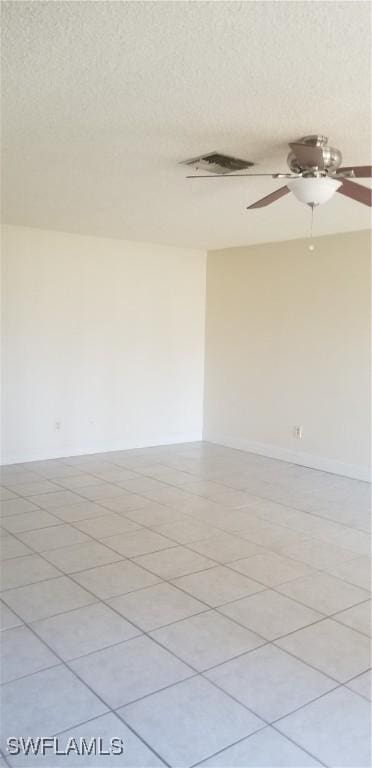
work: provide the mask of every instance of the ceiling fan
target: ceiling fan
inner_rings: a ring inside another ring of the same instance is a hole
[[[224,172],[222,178],[254,177],[267,176],[277,179],[288,179],[286,185],[279,188],[247,207],[250,210],[267,206],[284,196],[292,192],[299,201],[307,204],[312,208],[326,202],[337,192],[367,206],[372,206],[372,190],[353,181],[354,178],[372,178],[372,166],[359,166],[341,167],[342,156],[339,150],[328,145],[328,138],[321,135],[304,136],[296,142],[289,143],[290,152],[286,160],[291,173],[234,173]],[[217,175],[193,175],[186,178],[221,178],[221,172]],[[235,161],[243,163],[242,168],[253,164],[242,161]]]

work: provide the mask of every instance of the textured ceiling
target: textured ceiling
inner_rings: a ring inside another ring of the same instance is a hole
[[[269,179],[232,179],[187,181],[180,160],[213,150],[254,160],[257,172],[286,170],[287,142],[310,133],[324,133],[343,153],[345,165],[369,163],[371,153],[370,28],[370,2],[279,2],[182,2],[88,2],[3,2],[3,213],[7,222],[89,234],[190,246],[221,247],[305,236],[309,227],[309,210],[289,195],[267,209],[246,212],[244,207],[284,183]],[[338,194],[315,213],[315,234],[367,228],[370,223],[370,210]]]

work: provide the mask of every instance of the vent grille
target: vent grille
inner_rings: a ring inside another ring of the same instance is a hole
[[[212,152],[207,154],[184,161],[179,164],[190,166],[197,170],[201,170],[217,174],[223,174],[240,171],[254,166],[253,162],[229,156],[216,152]]]

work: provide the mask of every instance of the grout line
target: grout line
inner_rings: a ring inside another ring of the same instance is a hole
[[[180,657],[173,651],[172,651],[167,648],[155,638],[154,638],[147,632],[143,630],[137,625],[134,622],[130,621],[128,622],[134,626],[134,628],[139,629],[140,633],[157,644],[159,646],[175,657],[179,661],[186,665],[196,673],[196,675],[203,675],[199,671],[190,664]],[[116,613],[123,618],[122,614],[115,610],[115,608],[107,603],[106,600],[101,600],[101,602],[107,605]],[[50,647],[50,650],[59,658],[61,658],[62,662],[63,663],[70,668],[67,661],[64,661],[55,650],[54,652],[52,647]],[[24,622],[27,627],[40,639],[36,632],[31,625],[26,622]],[[301,660],[304,664],[319,672],[321,671],[317,669],[308,663]],[[271,641],[267,641],[264,637],[263,639],[265,642],[260,646],[259,647],[270,644]],[[87,590],[92,596],[96,598],[94,594],[91,590]],[[293,654],[289,652],[288,651],[288,655],[290,655],[294,657],[294,658],[298,658]],[[42,641],[49,649],[49,645],[43,640]],[[248,651],[245,653],[249,653],[256,649],[252,649]],[[337,686],[340,685],[339,681],[334,680],[337,684]],[[148,695],[152,695],[153,694],[149,694],[140,698],[147,698]],[[96,651],[91,653],[99,652],[99,650],[105,650],[103,649],[99,649]],[[334,679],[329,676],[330,675],[325,675],[331,679]],[[14,610],[13,612],[19,617],[19,616]],[[259,717],[255,712],[252,713]],[[66,574],[64,574],[68,577],[70,575]],[[124,643],[129,641],[128,639],[127,641],[123,641]],[[209,681],[209,682],[213,684],[213,681]],[[233,659],[229,659],[225,661],[228,661]],[[237,621],[234,623],[239,624]],[[71,670],[74,672],[75,674],[75,670]],[[238,654],[241,655],[245,655],[243,654]],[[38,674],[36,673],[31,673],[34,674]],[[165,686],[168,687],[172,687],[170,686]],[[72,579],[74,581],[73,576]],[[221,665],[217,665],[215,666],[219,666]],[[247,629],[246,627],[243,628]],[[119,645],[120,643],[116,644]],[[317,623],[319,622],[314,622]],[[110,647],[112,646],[107,646]],[[133,703],[135,702],[130,702]],[[248,710],[251,711],[253,710]]]
[[[279,735],[287,740],[307,754],[322,766],[326,768],[331,768],[329,765],[322,761],[320,757],[315,755],[311,752],[304,746],[295,741],[294,738],[289,735],[283,733],[274,725],[270,727],[272,727]],[[332,689],[335,690],[337,689]]]
[[[110,485],[114,485],[122,490],[123,490],[123,494],[124,496],[127,492],[130,496],[131,494],[135,495],[139,495],[144,497],[143,498],[149,499],[149,500],[162,505],[162,506],[169,507],[173,508],[173,505],[178,502],[172,502],[172,504],[167,504],[167,502],[162,502],[157,499],[154,499],[143,494],[136,492],[133,493],[133,491],[126,489],[122,489],[122,486],[119,485],[115,483],[109,483]],[[93,500],[89,499],[88,498],[83,496],[82,493],[72,491],[66,491],[68,492],[73,493],[81,498],[86,502],[86,501],[90,501],[92,503],[100,504],[100,499]],[[196,494],[191,494],[184,491],[182,492],[186,494],[186,495],[193,496],[197,496],[197,497],[216,505],[219,506],[218,502],[215,502],[207,497]],[[161,481],[156,481],[155,479],[155,482],[160,482],[161,484],[162,485],[167,486],[171,488],[175,488],[176,490],[180,490],[178,486],[175,486],[168,483],[164,483]],[[345,552],[350,552],[350,560],[355,559],[357,556],[358,558],[358,553],[353,553],[352,555],[350,550],[345,550]],[[229,508],[224,511],[238,511],[244,508],[244,506],[236,508]],[[318,515],[313,515],[315,516],[322,521],[325,522],[329,521],[328,519]],[[306,532],[300,531],[295,531],[300,535],[304,535],[306,539]],[[356,530],[353,528],[348,527],[350,526],[341,526],[344,527],[346,531],[347,530]],[[288,528],[291,530],[294,530],[285,525],[278,524],[285,529]],[[45,511],[49,511],[52,515],[53,513],[53,509],[58,509],[58,507],[56,507],[51,510],[46,509]],[[301,510],[296,510],[304,514],[313,514],[310,512],[304,512]],[[139,474],[139,477],[143,477],[148,480],[148,476]],[[230,535],[234,535],[236,533],[235,532],[227,531]],[[20,497],[27,501],[29,501],[29,497]],[[271,519],[268,519],[268,523],[274,524]],[[92,472],[92,476],[96,477],[98,479],[102,479],[95,475]],[[251,510],[248,504],[245,508],[245,509]],[[187,511],[181,510],[184,514],[188,514]],[[280,504],[280,501],[279,503],[280,506],[286,507],[286,505]],[[254,515],[256,511],[260,511],[252,509]],[[104,484],[109,481],[102,481],[102,484]],[[265,501],[265,497],[261,497],[257,496],[257,498],[263,498]],[[317,539],[311,535],[309,538],[311,539],[313,538]],[[65,491],[67,490],[61,486],[64,492]],[[229,490],[235,490],[230,488],[226,486]],[[296,509],[291,507],[287,507],[289,509]],[[112,497],[115,498],[120,498],[120,496],[116,497]],[[191,512],[191,517],[193,517],[192,513]],[[243,491],[243,493],[245,492],[249,492],[247,491]],[[273,502],[277,504],[278,504],[278,502]],[[326,541],[325,541],[325,543],[330,543]],[[337,523],[336,523],[334,524],[341,525]],[[62,505],[60,506],[64,506],[66,505]],[[24,513],[22,514],[26,514],[28,513]],[[355,558],[354,557],[353,557],[355,554]],[[342,549],[342,547],[339,548]],[[152,479],[154,478],[149,478]]]
[[[190,594],[186,590],[182,590],[182,588],[178,585],[174,585],[170,579],[163,579],[153,572],[141,564],[140,564],[136,562],[136,558],[144,556],[144,555],[137,556],[139,555],[137,555],[133,558],[125,558],[125,556],[121,555],[121,559],[108,563],[97,565],[99,566],[92,566],[89,568],[82,569],[82,571],[77,571],[73,573],[68,573],[60,569],[63,575],[72,578],[74,574],[82,573],[86,570],[91,570],[94,568],[105,567],[105,565],[115,564],[113,563],[115,562],[130,561],[134,560],[134,564],[137,565],[158,578],[159,578],[163,581],[170,583],[172,586],[176,586],[182,591],[189,595]],[[321,621],[327,618],[332,618],[333,614],[324,614],[324,613],[305,604],[295,598],[284,595],[284,597],[286,597],[296,603],[297,603],[303,607],[307,608],[308,610],[312,610],[320,614],[321,618],[320,619],[302,627],[284,635],[281,635],[278,637],[271,640],[277,640],[283,637],[287,637],[287,634],[292,634],[300,629],[302,629],[313,624],[319,623]],[[252,596],[252,598],[254,594],[260,594],[261,591],[265,591],[270,590],[282,596],[283,598],[283,594],[278,590],[274,587],[269,587],[261,582],[260,583],[257,579],[257,584],[264,586],[265,590],[260,590],[256,593],[251,593],[242,598],[238,598],[235,600],[231,601],[227,601],[227,603],[223,603],[219,605],[215,606],[213,606],[205,602],[206,606],[213,610],[217,610],[219,612],[218,608],[222,608],[225,605],[229,605],[230,603],[239,602],[239,600],[244,599],[245,599]],[[213,558],[208,558],[216,565],[209,567],[211,568],[203,569],[200,571],[196,571],[189,574],[184,574],[185,576],[192,575],[195,573],[201,573],[206,570],[209,570],[214,567],[225,567],[229,569],[231,571],[236,574],[237,573],[234,568],[230,568],[228,563],[222,564],[218,561],[211,559]],[[242,626],[246,629],[250,629],[236,620],[230,617],[228,617],[228,618],[241,626]],[[183,545],[180,545],[183,546],[190,551],[194,554],[195,554],[195,550],[191,549],[187,544]],[[365,634],[361,632],[357,629],[351,628],[352,629],[360,634],[364,636],[366,636]],[[146,530],[153,530],[148,527],[149,526],[144,526],[142,527]],[[94,541],[100,543],[101,543],[100,540],[95,539],[92,537],[92,542]],[[173,577],[173,581],[177,579],[177,578],[181,578],[184,576],[175,576],[177,577]],[[181,546],[177,544],[173,547],[167,548],[170,549],[175,548],[176,546]],[[109,598],[112,599],[121,595],[116,595]],[[50,563],[50,562],[47,558],[43,557],[46,561],[46,562]],[[368,602],[368,598],[364,599],[366,600],[360,602]],[[38,552],[39,556],[42,556],[42,553]],[[74,525],[72,524],[73,525],[70,527],[74,527],[76,531],[77,530]],[[77,582],[79,586],[83,586],[78,582]],[[65,548],[68,548],[68,546],[75,546],[73,545],[69,545]],[[199,601],[204,603],[204,602],[205,601],[201,600]],[[137,534],[133,531],[133,535]],[[153,553],[146,553],[149,554],[156,554],[152,552]],[[338,611],[335,613],[339,613],[342,611]],[[336,623],[342,624],[342,622],[338,622]],[[118,551],[114,550],[113,551],[117,553],[117,552]],[[250,581],[255,581],[252,579],[250,579]],[[253,628],[250,630],[254,632]],[[15,538],[19,538],[16,535]],[[244,573],[240,575],[244,576]],[[41,583],[39,582],[33,582],[36,583]],[[107,547],[111,549],[113,548],[109,547]],[[56,577],[51,577],[54,578],[58,578]],[[351,607],[355,607],[353,606],[348,606]],[[159,551],[163,551],[165,550],[161,550]],[[125,594],[127,593],[123,593],[121,594]],[[342,610],[346,610],[348,609],[344,609]],[[193,595],[190,596],[194,597]],[[49,550],[44,550],[47,551]],[[250,577],[245,577],[248,578]],[[27,586],[29,585],[24,585]]]
[[[345,686],[348,686],[350,682],[351,682],[357,679],[368,672],[371,671],[372,674],[372,667],[371,665],[368,669],[363,672],[357,674],[350,678],[342,684]]]
[[[135,629],[139,629],[140,633],[146,636],[151,640],[177,658],[177,659],[191,668],[198,674],[202,674],[195,668],[190,664],[186,662],[180,657],[172,651],[167,648],[160,642],[151,636],[148,631],[143,630],[137,625],[132,621],[126,619],[129,623],[133,625]],[[307,666],[316,671],[326,676],[330,679],[334,680],[338,685],[342,684],[334,678],[328,674],[323,672],[319,669],[303,659],[299,659],[296,655],[289,651],[285,650],[284,652],[300,661]],[[255,633],[257,637],[261,637],[264,641],[260,647],[264,647],[266,645],[271,644],[275,645],[275,641],[287,636],[287,635],[280,636],[280,637],[269,640],[261,636],[257,633]],[[104,599],[100,598],[100,602],[107,605],[110,608],[122,618],[126,618],[121,614],[112,606],[108,603],[108,599],[114,599],[112,598],[106,598]],[[319,623],[327,618],[326,615],[320,619],[313,622],[305,627],[302,627],[287,634],[293,634],[298,631],[307,627],[312,626]],[[79,586],[82,586],[74,578],[74,574],[70,574],[62,572],[66,577],[71,579],[75,583]],[[243,625],[235,619],[229,619],[236,624],[252,632],[255,630],[251,630]],[[94,597],[95,601],[97,600],[97,595],[89,589],[85,590]],[[220,613],[217,607],[213,608],[206,603],[205,604],[210,610],[214,610],[218,613]],[[24,622],[29,629],[31,629],[31,627],[28,623]],[[254,649],[249,650],[245,653],[251,653]],[[231,618],[224,615],[224,614],[220,614],[227,618]],[[164,580],[165,583],[169,583],[173,586],[171,583]],[[99,650],[103,650],[105,649],[100,649],[94,652],[99,652]],[[13,612],[18,616],[18,615],[14,610]],[[32,631],[37,634],[33,629]],[[58,615],[63,615],[64,611],[63,613]],[[173,623],[179,623],[178,621]],[[122,642],[128,642],[127,640]],[[229,659],[225,661],[233,660]],[[68,662],[62,662],[66,664]],[[204,602],[203,600],[199,602]],[[219,664],[215,666],[220,666]]]
[[[206,758],[203,758],[203,760],[193,764],[190,768],[201,768],[211,759],[224,753],[232,747],[234,747],[245,741],[247,741],[252,737],[256,735],[261,733],[267,729],[273,727],[270,725],[258,729],[252,733],[240,739],[232,744],[227,746],[211,755]],[[326,764],[321,761],[317,758],[305,748],[296,743],[292,738],[285,735],[280,732],[275,728],[282,738],[291,742],[295,746],[307,754],[312,758],[318,762],[318,764],[327,768]],[[228,766],[224,767],[228,768]]]
[[[236,746],[240,744],[254,736],[264,731],[271,726],[264,725],[246,736],[244,736],[231,744],[226,746],[209,756],[191,765],[190,768],[201,768],[205,764],[211,759],[224,753],[231,748]],[[227,764],[225,768],[228,768]]]
[[[370,692],[365,695],[365,694],[349,686],[349,683],[361,676],[366,674],[371,671],[370,667],[369,669],[359,675],[344,683],[342,687],[363,699],[363,700],[368,702],[369,706],[371,705],[372,699],[372,691],[370,686]]]
[[[276,728],[281,735],[287,735],[281,731],[277,726],[280,722],[293,714],[306,708],[307,705],[314,703],[339,689],[342,689],[346,687],[344,683],[340,683],[340,684],[336,686],[330,690],[323,693],[310,702],[301,705],[291,712],[286,715],[278,717],[271,723],[272,727]],[[354,691],[349,691],[352,693]]]
[[[281,595],[281,596],[291,600],[296,603],[310,610],[315,610],[315,612],[320,614],[324,618],[330,618],[338,613],[342,612],[342,610],[347,610],[347,608],[341,609],[341,611],[338,611],[333,614],[326,614],[322,611],[320,611],[309,606],[297,599],[286,595],[281,592],[276,588],[282,585],[274,585],[271,587],[256,579],[256,580],[241,574],[243,577],[248,578],[252,582],[256,581],[257,584],[264,587],[264,590],[260,590],[256,593],[252,593],[246,596],[247,597],[253,596],[253,594],[257,594],[261,591],[266,591],[269,589],[277,594]],[[91,542],[101,543],[105,546],[110,549],[115,553],[120,555],[119,559],[115,561],[112,561],[112,563],[117,562],[121,562],[121,559],[128,560],[131,562],[134,560],[134,564],[138,565],[139,567],[143,567],[145,570],[159,578],[163,578],[155,574],[147,568],[141,564],[137,563],[137,558],[142,557],[147,555],[145,554],[154,554],[157,552],[145,553],[142,555],[137,555],[130,557],[126,558],[126,556],[119,552],[109,545],[102,543],[102,541],[87,534],[91,540]],[[201,569],[201,571],[196,571],[192,573],[202,572],[205,570],[209,570],[214,567],[223,567],[228,568],[231,572],[240,574],[234,568],[230,567],[232,562],[236,561],[230,561],[230,563],[221,563],[217,560],[212,559],[214,558],[206,558],[211,560],[215,565],[207,569]],[[166,548],[166,550],[174,548],[178,546],[182,546],[186,549],[188,549],[191,553],[195,554],[199,554],[189,545],[193,543],[184,544],[184,545],[174,544],[174,543],[173,540],[169,539],[174,545],[173,547]],[[223,605],[227,605],[231,603],[237,602],[241,599],[246,599],[244,598],[238,598],[232,601],[227,601],[227,603],[223,603],[217,606],[209,606],[210,608],[215,609],[221,608]],[[106,565],[112,564],[111,563],[104,563],[106,564],[101,564],[97,566],[92,566],[89,568],[85,568],[80,571],[76,571],[73,573],[80,573],[86,570],[90,570],[96,567],[103,567]],[[144,530],[148,531],[153,532],[149,526],[142,526]],[[73,524],[70,526],[76,530],[82,532]],[[365,633],[360,632],[358,629],[350,628],[356,631],[365,636]],[[71,546],[76,546],[74,545],[67,545],[67,546],[55,549],[60,549],[67,548]],[[70,576],[73,574],[69,574],[60,569],[66,576]],[[367,602],[370,598],[366,598],[366,599],[362,601],[361,600],[359,604],[363,602]],[[42,552],[36,552],[35,550],[35,554],[42,556]],[[182,578],[182,576],[176,576],[172,578],[174,580],[178,578]],[[132,535],[136,536],[138,532],[134,531]],[[270,552],[273,550],[267,550],[263,549],[264,552]],[[16,535],[15,537],[23,543],[21,539]],[[45,557],[43,558],[49,563],[51,562]],[[236,537],[241,541],[245,541],[244,539],[240,539],[240,537]],[[48,550],[48,549],[43,552],[54,551],[56,550]],[[321,571],[315,571],[315,573],[324,573]],[[191,573],[189,574],[183,574],[187,576],[193,574]],[[159,552],[165,550],[156,550]],[[296,580],[302,577],[298,577],[294,580]],[[338,621],[339,625],[343,623]],[[353,604],[353,606],[348,607],[353,607],[357,604]],[[207,607],[210,604],[206,603]],[[168,538],[166,535],[164,538]],[[79,547],[79,544],[75,545]],[[186,594],[190,594],[187,591]],[[316,621],[311,623],[317,623]],[[88,541],[84,543],[89,543]],[[54,565],[53,563],[50,564]],[[50,526],[53,527],[55,526]],[[21,533],[23,532],[18,532]],[[129,535],[130,537],[130,532]],[[242,558],[237,558],[240,559]],[[297,561],[300,562],[302,561]],[[165,580],[167,579],[162,579]],[[34,582],[37,583],[39,582]],[[275,638],[278,639],[280,638]]]
[[[164,482],[161,480],[157,480],[157,479],[143,473],[132,469],[133,468],[125,468],[124,471],[126,469],[130,471],[133,471],[141,477],[148,479],[150,479],[160,483],[163,485],[173,488],[179,489],[179,486],[172,484],[173,483]],[[269,501],[289,509],[297,509],[296,507],[292,507],[282,503],[261,495],[259,494],[254,494],[257,498]],[[100,476],[91,472],[85,472],[81,470],[81,471],[76,474],[90,474],[98,479],[102,480],[103,485],[106,482],[108,482],[112,485],[116,485],[119,489],[123,487],[115,482],[111,484],[110,481],[103,480]],[[325,518],[319,514],[315,512],[298,509],[297,511],[301,512],[304,514],[309,514],[321,519],[322,521]],[[219,482],[219,484],[224,486],[225,487],[229,490],[237,491],[236,490],[238,489],[231,488],[233,487],[227,485],[227,484]],[[113,462],[107,461],[109,462],[105,462],[103,458],[103,462],[106,463],[112,463],[114,467],[117,467],[123,470],[123,469],[122,465],[118,465]],[[194,473],[188,473],[186,470],[186,474],[191,474],[189,475],[193,478],[203,479],[198,475],[192,474]],[[196,494],[190,494],[196,496],[199,498],[203,498],[208,500],[213,501],[212,499],[207,499],[209,498],[202,495]],[[339,525],[340,525],[346,529],[350,530],[350,527],[353,531],[354,529],[355,528],[349,526],[343,525],[345,524],[335,523]],[[53,483],[53,478],[45,478],[42,474],[41,476],[44,480],[48,480]],[[244,489],[240,492],[245,493],[250,493],[249,489],[247,488],[248,489]],[[122,489],[128,493],[132,493],[134,492],[130,490]],[[76,494],[82,496],[82,498],[87,499],[81,494],[78,493]],[[333,523],[332,519],[326,518],[325,519],[327,521],[331,520]],[[295,467],[293,468],[297,468],[297,465],[289,465]],[[160,466],[169,466],[167,465],[162,465],[160,462]],[[67,490],[62,485],[63,490]],[[315,470],[313,471],[320,472],[319,470]],[[63,460],[59,460],[64,464]],[[102,461],[102,458],[97,461]],[[70,490],[70,492],[74,493],[75,492]],[[72,466],[67,464],[66,464],[66,466]],[[172,469],[174,468],[170,467],[168,468]],[[57,480],[57,486],[58,484],[58,478]],[[238,452],[242,453],[241,451]],[[187,491],[184,492],[187,493]],[[166,503],[165,506],[167,506]],[[242,508],[244,507],[239,507]]]
[[[24,621],[25,626],[34,634],[36,638],[50,650],[59,659],[60,664],[55,666],[62,666],[68,669],[70,673],[74,675],[85,687],[89,689],[92,694],[113,714],[117,714],[115,710],[78,674],[75,670],[71,668],[68,662],[64,661],[57,651],[52,648],[46,641],[41,639],[34,630],[32,626],[25,622]],[[127,727],[160,759],[170,768],[169,764],[142,738],[140,734],[135,731],[130,725],[126,723]],[[40,670],[24,677],[31,677],[45,670]],[[78,726],[72,724],[65,732]],[[100,717],[108,713],[103,711],[102,715],[95,716]],[[14,681],[10,681],[3,685],[9,685]],[[17,613],[18,618],[20,618]],[[56,733],[52,735],[57,735]]]
[[[167,583],[174,587],[175,585],[167,579],[162,579],[164,580],[160,580],[159,583]],[[64,573],[66,572],[61,571],[61,574],[66,576],[67,578],[71,578],[72,581],[74,581],[73,575]],[[209,606],[210,605],[206,604],[207,610],[214,610],[219,613],[218,608],[217,606],[217,608]],[[110,605],[104,600],[99,600],[99,602],[100,602],[107,605],[113,610],[113,607]],[[62,663],[69,669],[70,669],[69,665],[65,662],[62,659]],[[168,649],[166,649],[167,651],[177,658],[180,658],[178,657]],[[176,546],[186,546],[181,543],[178,543],[177,541]],[[148,636],[146,632],[144,632],[139,628],[141,633],[146,636],[146,635]],[[153,530],[149,527],[151,526],[142,526],[143,528]],[[149,694],[142,698],[147,698],[147,696],[153,695],[154,691],[153,693]],[[95,541],[101,541],[97,539],[93,538],[95,537],[90,537]],[[217,561],[215,561],[216,566],[217,565],[222,565]],[[95,599],[96,602],[97,600],[97,596],[92,593]],[[335,688],[340,687],[340,684],[338,682]],[[188,546],[184,547],[187,548],[194,552],[191,547],[186,547]],[[95,696],[97,696],[97,693],[91,689]],[[99,506],[99,500],[97,501],[93,501],[93,503],[98,503]],[[52,652],[56,655],[55,651],[51,648]],[[151,636],[151,640],[155,642],[154,638],[152,637]],[[241,702],[237,702],[242,706],[244,706]],[[140,740],[147,745],[146,742],[145,743],[143,739]],[[298,746],[302,749],[304,748],[299,745],[295,745]],[[85,682],[86,681],[81,681],[85,684],[83,685],[87,685]],[[169,687],[173,687],[174,684],[170,686],[167,686],[167,688]],[[228,567],[228,565],[224,564],[224,567]],[[181,661],[184,663],[185,663],[182,659],[178,659]],[[266,589],[268,588],[267,585],[264,585]],[[180,683],[176,683],[176,685],[181,683],[183,681],[178,682]],[[196,670],[196,676],[199,674]],[[110,711],[115,711],[110,708],[109,707]],[[227,694],[224,690],[225,695],[230,695],[228,694]],[[301,661],[306,664],[307,663],[302,660]],[[360,674],[356,676],[358,677],[361,674],[363,673],[359,673]],[[135,733],[136,733],[132,728],[131,730]],[[103,480],[103,483],[108,481]],[[237,535],[234,533],[230,534],[233,535]],[[122,617],[123,619],[122,614],[118,614]],[[172,624],[175,623],[179,623],[177,622],[172,622]],[[324,616],[324,618],[329,618],[326,616]],[[319,620],[320,621],[324,620],[323,619],[323,618]],[[36,635],[38,638],[40,640],[39,636],[37,635]],[[73,673],[78,677],[74,671]],[[164,759],[163,758],[159,758],[162,759],[164,763]],[[227,514],[229,510],[226,510]],[[127,558],[130,560],[131,562],[131,558]],[[367,600],[366,600],[362,602],[367,602]],[[22,622],[25,623],[27,627],[27,625],[26,622]],[[355,559],[357,556],[358,555],[355,555]],[[186,592],[185,594],[190,594]],[[129,623],[134,623],[129,621]],[[322,698],[320,697],[322,696],[318,697],[316,698]],[[72,527],[75,527],[73,524]],[[232,533],[230,532],[225,532],[228,533]],[[37,554],[41,554],[39,553],[34,553]],[[117,561],[120,562],[121,562],[121,560]],[[313,622],[316,623],[320,623],[318,622]],[[200,498],[204,498],[206,497],[202,497]],[[163,506],[167,506],[166,504]],[[52,578],[56,578],[58,577],[54,577]],[[179,589],[179,587],[175,587],[177,588]],[[195,614],[193,615],[197,615],[199,614]],[[182,619],[179,621],[183,620],[185,619]],[[298,631],[300,630],[296,630],[294,631]],[[245,654],[241,654],[239,655],[243,655]],[[293,742],[294,744],[297,742]],[[184,590],[179,590],[181,591],[183,591]],[[289,598],[292,599],[293,601],[293,598]],[[245,738],[249,738],[249,735],[248,737]],[[159,503],[158,500],[157,503]],[[112,512],[112,510],[109,511]],[[17,538],[16,535],[15,538]],[[236,571],[233,572],[236,573]],[[79,586],[81,586],[80,583]],[[200,599],[199,602],[201,602]],[[231,695],[230,698],[232,698]],[[106,703],[105,706],[107,706]],[[247,706],[246,709],[248,709]],[[126,725],[128,725],[127,722]],[[153,750],[152,750],[153,752],[155,751]],[[167,484],[166,482],[165,485]],[[76,494],[79,495],[81,494]],[[42,558],[45,559],[47,558]],[[100,566],[95,566],[98,567]],[[232,570],[234,569],[229,569]],[[36,582],[39,583],[41,582]],[[85,590],[88,591],[90,590]],[[108,598],[111,599],[113,598]],[[297,602],[299,601],[294,601]],[[310,606],[305,606],[308,607]],[[345,610],[347,609],[342,609]],[[338,613],[340,612],[339,610]],[[60,615],[62,614],[57,614]],[[167,626],[169,625],[164,625]],[[246,626],[245,628],[247,629]],[[128,641],[123,641],[126,642]],[[268,644],[270,643],[265,643]],[[102,650],[104,649],[99,649]],[[256,649],[251,649],[254,650]],[[215,665],[218,666],[220,665]],[[309,666],[311,665],[306,665]],[[186,678],[189,679],[191,678]],[[164,690],[166,689],[161,689]],[[327,694],[322,694],[325,695]],[[302,705],[305,706],[307,705]],[[123,721],[125,722],[124,719]],[[77,474],[79,474],[78,472]],[[83,496],[82,498],[84,498]],[[186,512],[185,514],[187,514]],[[321,519],[323,519],[322,517]],[[65,522],[64,520],[63,522]],[[87,535],[89,535],[88,533]],[[68,544],[67,546],[69,546]],[[49,562],[48,560],[47,562]],[[208,568],[207,570],[209,570]],[[187,573],[186,575],[188,575]],[[25,586],[27,586],[26,584]],[[137,591],[136,589],[135,591]],[[275,591],[274,589],[273,591]],[[281,594],[280,592],[279,594]],[[75,610],[74,608],[73,610]],[[78,610],[77,608],[76,610]],[[236,623],[238,623],[237,621]],[[340,623],[339,621],[338,623]],[[151,631],[153,631],[152,629]],[[354,631],[356,631],[355,629]],[[34,634],[36,634],[35,632]],[[291,632],[290,634],[292,634]],[[163,647],[162,645],[161,647]],[[262,647],[261,645],[260,647]],[[291,655],[290,653],[289,655]],[[189,664],[188,666],[190,666]],[[211,682],[210,680],[209,682]],[[86,686],[88,687],[90,686]],[[334,688],[333,690],[335,690]],[[98,698],[100,698],[99,696]],[[103,703],[105,703],[104,701]],[[131,703],[133,703],[132,701]],[[308,701],[307,703],[309,703]],[[249,711],[251,711],[250,709]],[[260,717],[259,715],[258,717]],[[129,725],[128,727],[130,727]],[[287,736],[286,738],[288,738]],[[310,754],[309,752],[308,754]],[[318,759],[317,757],[316,759]],[[31,630],[32,632],[32,629]],[[262,721],[262,718],[261,719]]]

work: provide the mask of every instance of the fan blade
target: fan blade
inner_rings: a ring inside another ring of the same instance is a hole
[[[247,207],[247,210],[263,207],[267,206],[276,201],[276,200],[289,193],[290,190],[285,186],[283,186],[251,205]]]
[[[300,143],[290,143],[289,146],[294,153],[299,163],[302,168],[312,168],[316,167],[320,169],[324,169],[324,165],[323,152],[321,147]]]
[[[371,207],[372,205],[372,190],[368,188],[354,182],[348,179],[344,179],[342,185],[337,190],[337,192],[351,198],[356,201],[364,204]]]
[[[352,172],[355,178],[372,178],[372,166],[360,166],[358,167],[346,167],[338,168],[336,172],[338,174],[340,174]]]
[[[228,178],[232,177],[236,178],[249,177],[260,177],[283,178],[288,178],[297,177],[297,175],[288,174],[284,173],[266,173],[252,174],[240,173],[236,174],[230,173],[220,174],[196,175],[189,175],[185,178],[191,179],[196,178],[210,178],[208,179],[217,178]]]

